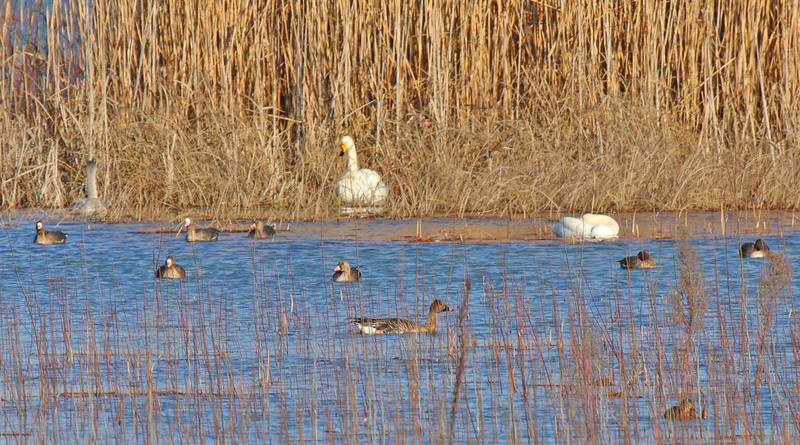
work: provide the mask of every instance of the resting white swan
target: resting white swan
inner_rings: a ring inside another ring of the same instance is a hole
[[[388,189],[381,179],[380,175],[373,170],[365,168],[359,169],[354,141],[351,136],[344,136],[341,140],[340,156],[347,155],[347,169],[339,178],[337,191],[339,196],[344,202],[349,204],[378,205],[384,201],[388,193]]]
[[[557,236],[563,238],[602,239],[614,238],[618,236],[619,226],[617,222],[612,218],[606,215],[592,214],[586,213],[580,219],[572,217],[564,217],[560,219],[558,223],[553,226],[551,230]]]

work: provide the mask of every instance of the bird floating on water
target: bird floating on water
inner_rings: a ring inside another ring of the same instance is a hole
[[[739,256],[742,258],[762,258],[771,254],[771,251],[763,240],[759,238],[754,243],[750,242],[743,243],[740,247],[739,252]]]
[[[440,300],[435,299],[430,306],[427,321],[422,324],[399,318],[350,318],[349,321],[358,328],[362,334],[391,334],[414,333],[424,333],[433,334],[438,324],[438,314],[442,312],[450,312],[454,310]]]
[[[619,260],[622,269],[651,269],[657,267],[656,263],[654,259],[648,252],[644,251],[640,251],[637,255],[629,256]]]
[[[248,232],[248,237],[258,239],[268,238],[272,236],[276,233],[274,227],[269,225],[265,225],[260,221],[256,221],[251,224],[250,229]]]
[[[362,276],[361,272],[357,267],[353,268],[347,261],[340,261],[334,269],[333,268],[334,272],[332,276],[332,281],[337,282],[359,282],[362,280]]]
[[[36,222],[36,227],[37,233],[34,240],[34,243],[42,245],[58,244],[62,244],[66,242],[68,235],[62,232],[58,231],[46,231],[43,223],[41,220]]]
[[[165,264],[161,266],[156,270],[155,275],[156,278],[171,279],[180,279],[185,278],[186,275],[183,267],[177,264],[171,255],[166,258]]]
[[[190,218],[186,217],[183,225],[187,230],[186,242],[209,241],[214,241],[218,239],[220,231],[215,228],[196,228]],[[179,229],[176,239],[180,233]]]

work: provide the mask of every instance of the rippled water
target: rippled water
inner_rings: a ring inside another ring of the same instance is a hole
[[[401,221],[350,220],[322,223],[295,223],[268,240],[254,242],[240,232],[222,234],[218,242],[190,244],[162,224],[107,224],[45,221],[50,228],[70,234],[67,245],[34,246],[34,219],[20,213],[7,220],[0,245],[0,299],[4,308],[0,328],[3,348],[0,399],[5,434],[25,439],[140,441],[157,437],[179,440],[364,441],[436,442],[447,439],[451,421],[457,442],[588,440],[616,441],[625,436],[655,441],[670,437],[675,426],[661,418],[664,409],[687,394],[701,401],[711,416],[706,421],[682,423],[681,430],[692,437],[737,441],[745,434],[797,437],[798,378],[794,358],[797,353],[797,269],[800,241],[791,214],[728,214],[620,216],[623,237],[613,242],[567,244],[548,235],[549,219],[509,220],[488,219]],[[674,297],[680,278],[677,236],[684,230],[698,258],[710,299],[700,329],[689,343],[675,315]],[[434,298],[442,299],[456,310],[441,316],[438,336],[356,336],[347,316],[399,316],[422,321]],[[768,287],[770,261],[738,259],[738,244],[760,236],[789,261],[792,285],[774,305],[767,304],[775,291]],[[621,270],[616,260],[643,249],[650,251],[662,267],[647,272]],[[363,283],[333,284],[329,276],[342,258],[363,266]],[[189,276],[183,281],[154,281],[153,270],[171,253]],[[603,383],[581,387],[578,383],[594,379]]]

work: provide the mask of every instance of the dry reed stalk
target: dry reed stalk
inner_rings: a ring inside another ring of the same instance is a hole
[[[37,206],[62,207],[81,194],[80,170],[89,156],[98,159],[103,194],[115,202],[109,219],[164,217],[195,206],[216,217],[242,217],[265,213],[317,219],[335,216],[333,185],[342,166],[331,169],[338,134],[357,133],[362,163],[383,173],[393,189],[388,216],[479,213],[507,214],[558,209],[598,210],[743,208],[756,202],[771,207],[796,208],[800,203],[783,178],[797,176],[800,166],[788,157],[798,134],[795,100],[800,83],[796,47],[798,11],[788,3],[727,1],[712,5],[648,2],[622,5],[598,1],[563,4],[514,2],[404,4],[398,1],[380,5],[227,0],[196,11],[180,0],[165,3],[102,0],[89,10],[83,2],[8,4],[0,19],[1,59],[14,62],[0,73],[3,122],[1,206],[9,208]],[[162,161],[165,150],[176,158],[164,169]]]

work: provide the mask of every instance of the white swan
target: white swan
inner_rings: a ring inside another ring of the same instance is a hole
[[[341,140],[340,156],[347,155],[347,169],[339,178],[337,191],[339,196],[345,203],[352,204],[372,205],[373,206],[381,204],[387,196],[388,190],[378,173],[373,170],[365,168],[359,169],[354,141],[351,136],[344,136]]]
[[[619,225],[614,219],[606,215],[594,214],[586,213],[580,219],[573,217],[563,217],[551,229],[554,234],[559,237],[569,239],[575,238],[584,239],[602,239],[617,238],[619,230]]]
[[[96,172],[97,168],[95,160],[90,160],[86,166],[86,197],[77,199],[72,203],[69,211],[71,214],[79,216],[83,218],[102,217],[107,211],[106,207],[98,198],[96,179]]]

